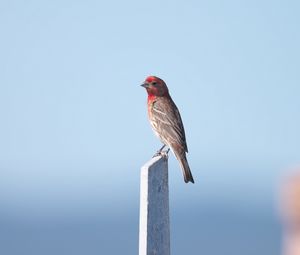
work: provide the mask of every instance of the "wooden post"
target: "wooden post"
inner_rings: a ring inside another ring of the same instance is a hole
[[[139,238],[139,255],[170,255],[170,237],[169,214],[169,201],[168,178],[168,160],[167,156],[157,156],[148,161],[141,169],[140,198],[140,215]]]

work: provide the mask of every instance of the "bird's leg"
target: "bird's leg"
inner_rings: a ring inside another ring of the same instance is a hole
[[[168,158],[168,154],[170,150],[170,148],[166,149],[168,150],[162,151],[161,150],[160,155],[164,156],[162,157]]]
[[[153,157],[160,156],[162,153],[163,148],[164,149],[166,145],[164,144],[153,156]]]
[[[156,152],[161,153],[163,149],[164,149],[166,145],[165,144]]]

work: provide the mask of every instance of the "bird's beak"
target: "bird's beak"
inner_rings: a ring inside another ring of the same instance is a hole
[[[149,86],[149,84],[148,83],[144,83],[140,85],[143,87],[146,88],[150,87]]]

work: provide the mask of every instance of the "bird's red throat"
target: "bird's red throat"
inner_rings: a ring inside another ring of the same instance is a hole
[[[155,100],[156,99],[156,95],[152,94],[149,93],[148,96],[148,102],[151,102]]]

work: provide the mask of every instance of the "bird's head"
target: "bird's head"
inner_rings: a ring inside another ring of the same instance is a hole
[[[168,95],[168,89],[166,83],[161,79],[155,76],[148,76],[144,82],[141,86],[145,88],[147,91],[148,95],[153,96],[164,96]]]

